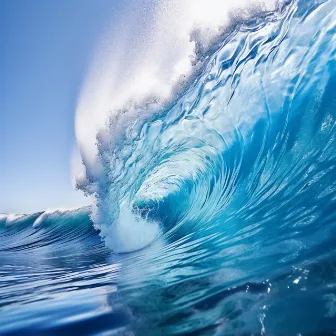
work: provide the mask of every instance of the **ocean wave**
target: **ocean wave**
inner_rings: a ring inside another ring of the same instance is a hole
[[[28,253],[32,253],[42,249],[51,248],[55,251],[59,249],[66,251],[72,248],[71,241],[75,244],[80,244],[83,240],[89,245],[89,239],[97,234],[90,219],[91,207],[87,206],[81,208],[65,209],[51,209],[31,214],[23,214],[19,215],[13,214],[3,214],[0,219],[0,224],[3,223],[5,225],[0,225],[0,239],[4,242],[0,248],[0,252],[12,253],[25,251]]]
[[[307,183],[309,169],[320,171],[320,166],[312,168],[319,156],[328,154],[333,158],[332,147],[334,116],[332,110],[325,110],[333,85],[335,56],[334,45],[334,13],[327,9],[333,6],[332,2],[296,2],[275,4],[276,11],[257,11],[241,20],[232,21],[210,38],[211,43],[203,47],[194,70],[180,87],[180,91],[172,89],[168,100],[153,91],[145,94],[142,103],[135,100],[127,106],[110,112],[107,126],[97,130],[97,153],[94,168],[88,162],[84,151],[85,174],[80,176],[77,182],[77,187],[94,196],[96,201],[93,220],[108,244],[116,252],[126,252],[142,248],[158,238],[172,235],[171,230],[190,232],[211,226],[225,218],[240,218],[260,211],[270,203],[271,209],[281,196],[297,192]]]
[[[0,317],[3,333],[14,334],[28,327],[31,334],[47,333],[78,334],[128,333],[134,335],[295,335],[332,334],[335,330],[335,310],[336,156],[336,23],[335,0],[319,1],[299,0],[274,4],[266,10],[249,10],[248,15],[229,17],[227,9],[217,15],[216,25],[224,19],[224,26],[207,35],[207,26],[216,8],[209,8],[202,28],[196,29],[188,18],[186,41],[182,30],[174,31],[183,16],[179,14],[170,28],[159,27],[159,34],[144,41],[144,36],[156,22],[153,17],[167,25],[176,13],[168,6],[164,12],[160,6],[148,14],[149,26],[141,27],[135,17],[148,9],[146,1],[125,24],[135,22],[128,36],[122,25],[117,24],[120,33],[111,48],[115,54],[111,62],[97,58],[102,71],[90,76],[81,96],[78,109],[77,134],[83,169],[78,175],[77,186],[96,200],[93,206],[79,209],[51,210],[25,216],[0,215],[1,286],[6,289],[0,293],[0,305],[5,307]],[[179,32],[184,36],[179,42],[188,41],[192,33],[192,45],[181,49],[188,57],[192,54],[191,66],[180,83],[173,69],[181,54],[164,53]],[[156,74],[168,65],[159,80],[167,80],[163,95],[155,80],[147,87],[147,77],[136,70],[144,64]],[[41,303],[35,301],[42,301],[45,309],[41,323]],[[121,69],[110,81],[110,75],[117,69]],[[8,307],[15,304],[15,315]],[[145,52],[137,47],[144,43]]]

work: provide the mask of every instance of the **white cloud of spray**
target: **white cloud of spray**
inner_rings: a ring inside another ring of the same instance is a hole
[[[78,102],[76,114],[76,134],[80,151],[86,165],[95,170],[97,152],[96,139],[98,130],[106,126],[109,118],[120,109],[126,108],[130,101],[140,104],[149,97],[159,97],[163,101],[170,98],[181,78],[187,78],[192,72],[195,59],[195,43],[206,46],[232,21],[233,13],[237,13],[248,16],[256,6],[266,11],[274,9],[276,5],[276,0],[251,2],[246,0],[227,1],[222,0],[170,0],[166,1],[139,1],[126,5],[117,22],[115,22],[109,32],[104,35],[101,41],[91,68],[82,89]],[[196,42],[192,35],[196,28],[199,32]]]

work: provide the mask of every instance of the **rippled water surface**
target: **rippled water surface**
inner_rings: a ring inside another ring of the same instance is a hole
[[[296,1],[286,4],[276,12],[258,16],[247,22],[239,23],[224,33],[204,57],[204,64],[197,77],[175,102],[126,130],[127,136],[112,147],[102,141],[98,151],[105,171],[104,177],[90,176],[78,186],[96,198],[95,217],[101,220],[94,224],[91,219],[91,208],[40,213],[22,216],[4,215],[0,218],[0,335],[55,335],[320,335],[336,334],[336,138],[335,125],[336,103],[336,1]]]

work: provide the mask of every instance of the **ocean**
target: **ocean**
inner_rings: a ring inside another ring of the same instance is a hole
[[[83,172],[77,177],[77,187],[93,198],[93,205],[77,209],[59,209],[24,215],[4,214],[0,216],[0,335],[324,335],[336,335],[336,0],[314,1],[297,0],[278,3],[272,10],[255,10],[247,16],[237,15],[206,45],[196,31],[192,31],[195,55],[188,76],[179,77],[173,90],[163,100],[155,92],[139,102],[133,99],[107,116],[109,121],[94,134],[95,155],[91,158],[83,142],[90,134],[78,131]]]

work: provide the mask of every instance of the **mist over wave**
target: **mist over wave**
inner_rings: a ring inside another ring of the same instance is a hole
[[[156,152],[162,150],[168,153],[175,150],[176,144],[165,143],[155,137],[150,139],[152,132],[160,132],[161,139],[181,134],[181,130],[172,125],[176,121],[161,118],[166,115],[179,113],[184,114],[182,110],[176,111],[177,104],[192,104],[192,100],[202,100],[202,92],[196,97],[192,97],[199,89],[195,84],[205,82],[210,61],[223,46],[224,41],[241,25],[245,25],[250,19],[256,26],[266,24],[265,20],[272,20],[280,14],[284,5],[280,2],[273,2],[248,4],[242,0],[234,5],[219,1],[207,3],[203,1],[173,2],[147,3],[150,7],[135,4],[131,15],[115,27],[111,38],[104,41],[105,49],[98,58],[79,101],[77,116],[77,134],[84,165],[77,181],[78,187],[86,192],[95,196],[97,208],[94,217],[95,222],[110,245],[115,251],[120,252],[141,248],[160,235],[163,229],[162,224],[143,218],[137,210],[139,202],[133,200],[141,185],[141,178],[146,185],[145,175],[151,175],[151,171],[141,172],[144,167],[152,162],[152,170],[160,166],[160,158],[156,158]],[[158,203],[157,196],[162,199],[179,187],[175,182],[166,181],[164,185],[152,190],[156,196],[148,202]],[[144,146],[139,158],[130,158],[130,151],[148,135],[143,133],[149,132],[148,146]],[[177,163],[185,155],[177,150],[175,154]],[[193,156],[194,164],[205,165],[204,161]],[[167,131],[158,129],[158,123],[166,123]],[[154,149],[151,142],[161,141],[161,145]],[[130,237],[133,230],[138,230],[134,241]],[[185,134],[185,139],[179,139],[182,143],[190,139],[190,134]],[[202,132],[210,133],[199,123],[202,139]],[[146,131],[147,123],[152,123],[151,130]],[[175,179],[185,179],[177,174]],[[213,72],[218,70],[218,66],[214,65]],[[223,147],[220,138],[217,145]],[[202,103],[207,104],[206,97]],[[219,133],[227,131],[223,128]],[[173,170],[166,173],[174,174]]]

